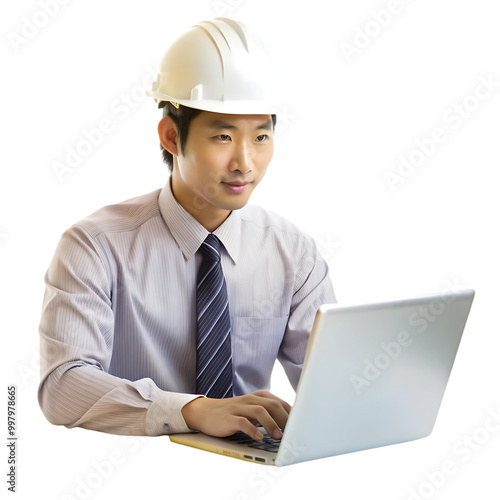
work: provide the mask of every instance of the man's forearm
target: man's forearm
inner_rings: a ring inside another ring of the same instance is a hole
[[[185,404],[199,396],[188,394],[174,393],[160,390],[151,379],[146,378],[133,382],[113,376],[94,366],[68,363],[61,366],[48,375],[42,382],[39,389],[39,400],[42,410],[49,421],[54,424],[70,427],[81,427],[116,434],[139,435],[158,435],[190,431],[180,411]]]

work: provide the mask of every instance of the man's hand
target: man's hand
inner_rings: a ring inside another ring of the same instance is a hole
[[[257,391],[251,394],[223,399],[199,398],[188,403],[182,408],[181,412],[188,427],[195,431],[200,431],[206,434],[219,437],[229,436],[239,431],[243,432],[256,440],[260,440],[264,437],[254,424],[254,422],[259,422],[271,436],[279,439],[282,435],[282,430],[285,426],[291,406],[286,402],[266,391]]]

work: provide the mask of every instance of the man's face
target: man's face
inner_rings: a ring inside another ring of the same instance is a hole
[[[242,208],[248,201],[252,192],[262,179],[273,156],[273,128],[271,115],[236,115],[202,112],[191,121],[188,135],[183,154],[179,154],[172,175],[172,187],[174,195],[179,203],[198,220],[207,218],[221,219],[220,224],[229,214],[231,210]]]

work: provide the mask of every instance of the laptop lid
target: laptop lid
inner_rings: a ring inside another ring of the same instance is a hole
[[[351,305],[338,304],[321,306],[316,316],[295,401],[286,426],[275,464],[283,465],[418,439],[429,435],[433,428],[455,358],[474,295],[473,289],[374,303]]]

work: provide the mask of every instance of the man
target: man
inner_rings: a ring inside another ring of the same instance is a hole
[[[275,117],[269,91],[269,58],[257,39],[241,23],[222,18],[197,24],[172,44],[161,62],[158,78],[150,92],[165,112],[157,128],[165,160],[171,171],[168,184],[161,190],[100,210],[64,232],[46,276],[46,290],[40,327],[42,364],[39,403],[50,423],[122,434],[156,435],[195,431],[222,437],[241,431],[259,440],[263,436],[254,423],[258,422],[272,435],[279,438],[291,406],[268,391],[273,363],[279,358],[294,388],[299,378],[309,334],[318,306],[335,301],[325,261],[319,256],[313,240],[283,218],[247,204],[251,194],[262,179],[272,158]]]

